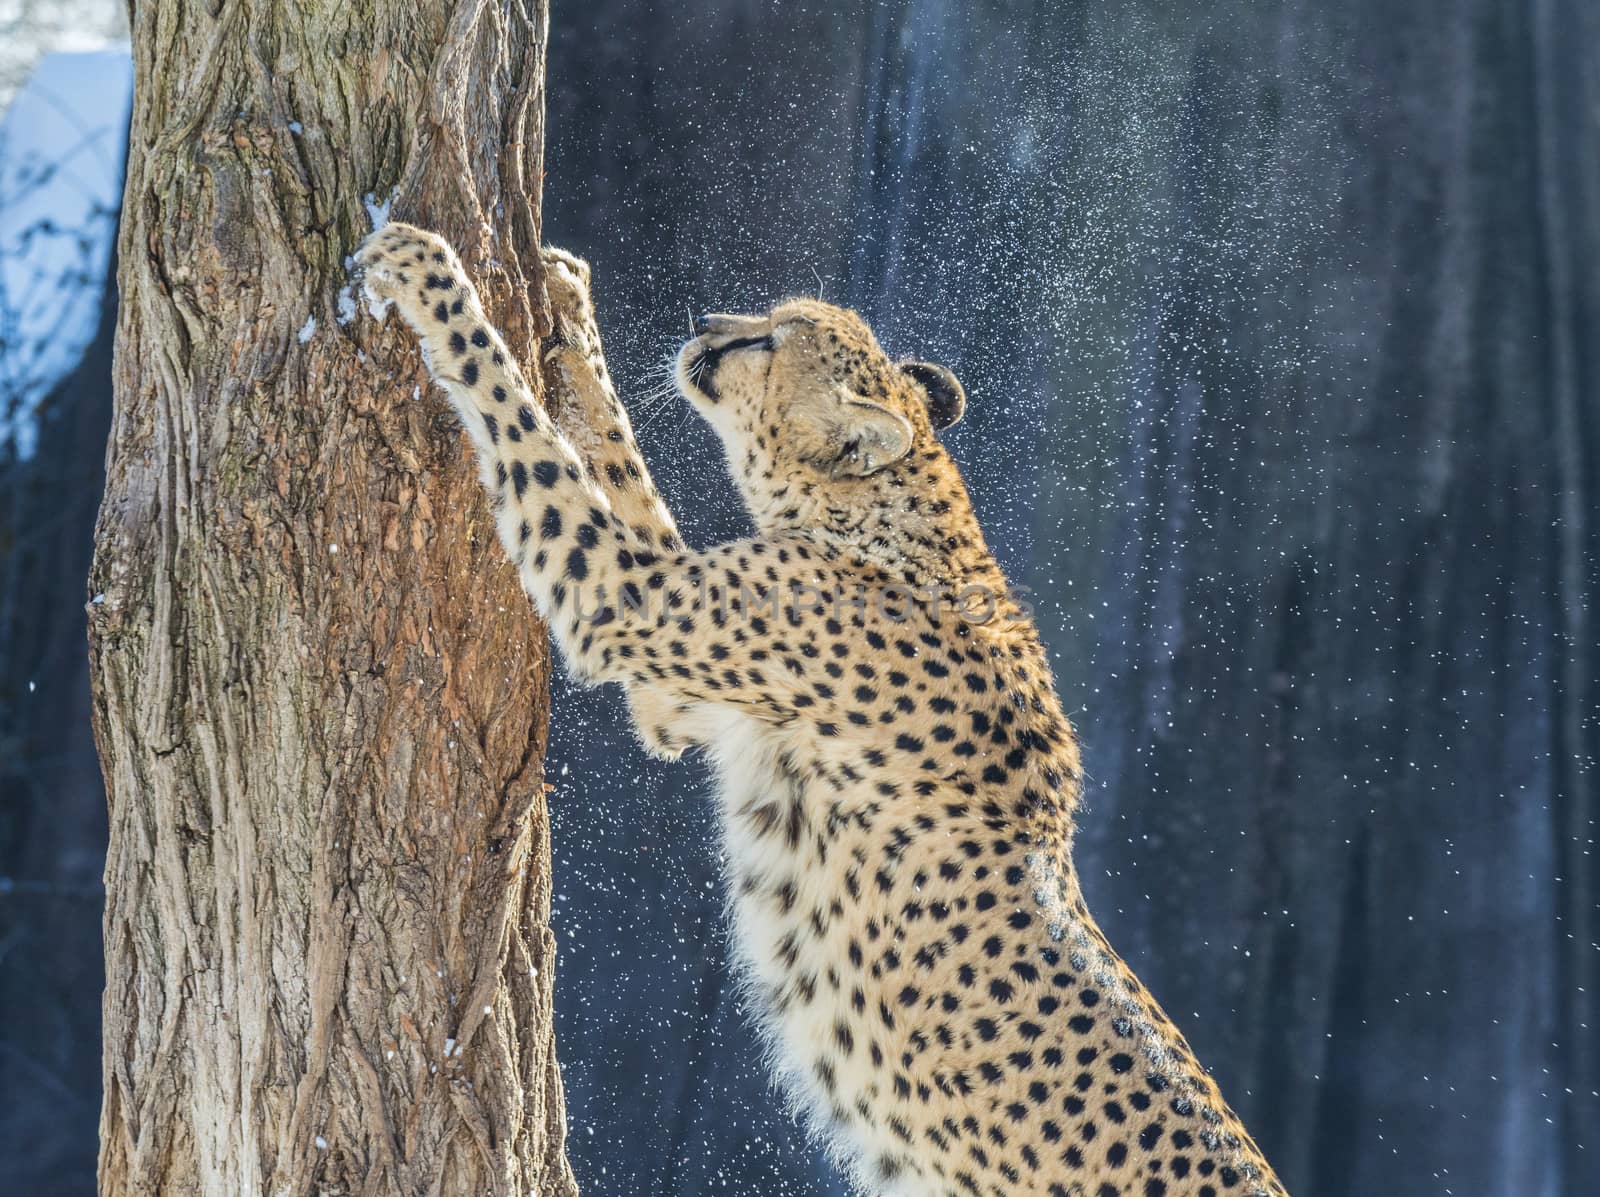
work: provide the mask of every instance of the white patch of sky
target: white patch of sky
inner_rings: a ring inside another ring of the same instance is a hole
[[[52,53],[43,59],[0,119],[0,440],[14,439],[18,454],[30,456],[35,440],[33,413],[38,403],[76,364],[96,330],[122,186],[124,139],[133,78],[127,49],[109,47],[85,52]]]
[[[122,0],[0,0],[0,113],[5,109],[42,57],[51,52],[88,52],[122,44],[127,38],[126,3]]]

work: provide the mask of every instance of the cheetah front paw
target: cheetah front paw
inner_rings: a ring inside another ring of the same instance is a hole
[[[422,329],[427,313],[442,303],[458,313],[473,293],[458,258],[449,244],[436,234],[399,222],[390,222],[368,236],[355,255],[356,271],[370,310],[376,317],[393,304],[412,327]]]
[[[546,345],[546,357],[554,348],[564,345],[571,346],[584,355],[599,355],[600,341],[590,293],[591,270],[584,260],[563,250],[547,246],[542,249],[545,284],[550,304],[553,332]]]

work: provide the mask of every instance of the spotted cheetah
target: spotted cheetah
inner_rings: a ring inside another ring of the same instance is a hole
[[[502,542],[576,677],[624,684],[643,742],[664,757],[700,749],[718,777],[734,951],[777,1074],[813,1130],[862,1192],[895,1197],[1285,1197],[1283,1187],[1170,1020],[1110,947],[1087,911],[1069,853],[1081,778],[1079,746],[1058,702],[1039,635],[988,551],[957,468],[935,435],[961,417],[966,396],[950,371],[921,362],[891,362],[857,314],[815,300],[791,299],[758,316],[702,316],[676,359],[677,389],[715,428],[756,536],[698,552],[687,549],[647,470],[606,373],[583,262],[552,250],[545,263],[557,327],[540,364],[554,415],[539,406],[452,250],[434,234],[392,223],[371,236],[357,258],[369,300],[398,307],[475,444]]]

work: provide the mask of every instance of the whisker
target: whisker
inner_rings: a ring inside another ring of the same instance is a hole
[[[664,405],[670,398],[673,392],[668,389],[657,389],[639,396],[632,405],[635,410],[641,413],[650,412]]]
[[[669,409],[669,405],[664,403],[658,403],[655,407],[645,414],[639,425],[638,431],[642,432],[658,421],[661,413]]]
[[[642,432],[658,421],[661,413],[672,406],[671,401],[678,396],[677,365],[677,351],[675,350],[646,367],[644,371],[645,386],[633,397],[629,407],[640,416],[636,431]],[[699,373],[703,368],[703,363],[697,361],[691,371],[691,381],[696,381]]]
[[[643,386],[629,397],[628,408],[640,413],[648,413],[674,395],[677,391],[676,372],[676,353],[652,362],[643,371]]]

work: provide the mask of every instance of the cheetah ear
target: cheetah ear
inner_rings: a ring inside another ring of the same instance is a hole
[[[953,373],[945,367],[930,363],[917,361],[907,361],[899,364],[899,368],[924,390],[931,423],[934,431],[941,431],[957,423],[964,413],[966,402],[964,389]]]
[[[838,451],[826,465],[827,472],[834,478],[867,476],[902,458],[911,450],[912,428],[904,417],[878,404],[846,396],[842,400],[842,412],[834,443]]]

